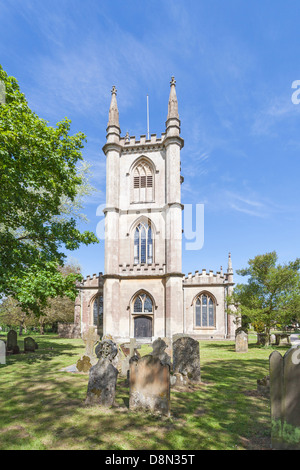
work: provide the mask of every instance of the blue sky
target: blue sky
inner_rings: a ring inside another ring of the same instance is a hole
[[[205,204],[204,247],[197,251],[186,251],[183,238],[183,273],[204,269],[217,271],[227,265],[227,254],[231,250],[234,270],[245,267],[248,260],[258,254],[276,250],[282,263],[299,257],[300,200],[300,106],[292,102],[292,83],[300,78],[299,39],[300,3],[267,0],[246,2],[241,0],[151,0],[143,2],[135,0],[59,0],[0,0],[0,62],[8,74],[16,77],[32,109],[53,125],[66,116],[72,120],[72,132],[84,131],[88,140],[83,156],[92,164],[91,183],[99,190],[85,202],[85,210],[90,222],[81,228],[94,231],[101,218],[96,215],[97,207],[105,202],[105,158],[102,150],[105,140],[111,86],[117,85],[121,132],[139,136],[147,131],[146,96],[150,99],[150,133],[161,134],[165,129],[171,75],[176,77],[179,109],[185,146],[182,152],[182,173],[185,179],[182,189],[182,203],[187,204]],[[104,269],[104,246],[102,241],[98,246],[83,247],[71,255],[81,264],[84,275],[96,273]]]

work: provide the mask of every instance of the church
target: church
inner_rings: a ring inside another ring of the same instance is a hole
[[[158,136],[154,133],[149,136],[121,136],[116,88],[112,87],[106,142],[103,149],[106,159],[105,253],[104,273],[86,277],[79,286],[75,307],[74,324],[81,333],[93,325],[100,335],[112,335],[117,341],[124,342],[132,338],[148,342],[160,337],[172,338],[174,334],[186,334],[196,339],[233,339],[235,332],[234,316],[227,313],[226,298],[233,288],[233,270],[229,253],[227,273],[202,270],[186,276],[182,273],[182,218],[181,187],[183,180],[181,173],[181,150],[185,144],[181,136],[175,80],[172,76],[165,132]]]

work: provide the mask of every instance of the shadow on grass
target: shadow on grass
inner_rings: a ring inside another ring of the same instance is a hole
[[[58,373],[57,359],[61,356],[70,356],[83,347],[82,343],[54,338],[43,338],[36,356],[37,361],[29,366],[12,362],[8,366],[9,380],[3,377],[0,389],[1,406],[0,425],[0,448],[98,449],[123,450],[142,449],[157,450],[195,450],[249,448],[268,448],[270,433],[268,400],[255,394],[257,380],[268,373],[268,357],[256,359],[245,355],[216,359],[206,358],[202,365],[202,383],[184,391],[171,390],[171,418],[164,418],[142,413],[132,412],[128,409],[129,403],[129,388],[124,378],[119,378],[117,388],[116,407],[108,410],[97,407],[85,407],[84,402],[87,390],[88,375]],[[217,349],[222,346],[226,354],[234,352],[234,346],[215,343],[211,346]],[[52,355],[45,360],[42,356],[38,359],[39,353]]]
[[[84,348],[84,344],[81,339],[75,340],[69,340],[53,336],[35,335],[33,336],[38,345],[38,349],[34,353],[24,352],[24,340],[26,336],[22,337],[18,337],[18,345],[20,349],[20,354],[10,354],[6,356],[6,366],[18,363],[31,363],[45,361],[51,361],[55,357],[64,356],[65,358],[80,355],[80,351]]]

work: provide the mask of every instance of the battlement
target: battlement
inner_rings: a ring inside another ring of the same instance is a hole
[[[94,274],[91,276],[89,275],[85,278],[87,279],[83,279],[81,285],[83,287],[89,287],[87,288],[94,287],[98,287],[103,285],[103,273],[101,272],[100,271],[99,275]]]
[[[207,272],[205,268],[200,272],[195,270],[195,274],[189,273],[183,280],[183,285],[196,285],[201,284],[205,285],[210,284],[210,285],[219,284],[223,284],[227,282],[228,278],[227,273],[223,274],[222,272],[217,272],[215,273],[211,270]]]
[[[120,144],[124,149],[131,150],[140,149],[140,146],[145,147],[149,150],[150,148],[154,146],[156,147],[162,144],[165,138],[166,134],[167,133],[162,133],[160,138],[155,134],[151,134],[151,135],[150,139],[146,139],[146,135],[141,135],[139,139],[135,136],[131,136],[127,135],[125,137],[121,137],[120,140]]]
[[[159,265],[161,264],[156,264],[121,264],[119,266],[119,274],[123,276],[140,275],[147,275],[151,276],[156,275],[161,275],[165,274],[166,270],[166,266],[165,264]]]

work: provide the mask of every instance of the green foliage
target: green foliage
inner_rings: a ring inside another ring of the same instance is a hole
[[[49,305],[49,298],[61,297],[66,296],[74,300],[76,296],[76,280],[81,280],[82,278],[81,274],[71,273],[64,277],[57,268],[57,264],[54,262],[48,262],[44,267],[44,269],[40,271],[34,266],[29,267],[21,277],[17,277],[12,280],[14,287],[15,296],[22,307],[22,310],[28,313],[32,312],[37,316],[44,312]]]
[[[93,233],[86,231],[82,233],[78,229],[70,207],[75,204],[84,182],[84,174],[78,171],[78,163],[82,161],[82,151],[85,135],[80,132],[70,137],[70,121],[66,118],[53,127],[30,110],[15,78],[8,76],[0,65],[0,80],[5,84],[6,92],[5,103],[0,104],[0,184],[1,190],[0,213],[0,294],[14,296],[25,310],[29,309],[37,314],[43,313],[46,298],[64,294],[74,298],[75,290],[75,278],[73,274],[68,278],[63,278],[57,269],[57,265],[63,265],[65,257],[62,249],[75,250],[81,245],[99,242]],[[70,210],[66,217],[66,207]]]
[[[271,329],[275,327],[277,323],[284,324],[289,324],[293,318],[300,314],[300,277],[299,273],[300,265],[300,258],[283,265],[277,264],[277,256],[276,252],[270,252],[263,255],[259,255],[254,258],[249,260],[247,268],[237,271],[238,274],[248,277],[248,284],[238,284],[235,288],[233,294],[228,298],[229,305],[234,305],[239,316],[246,316],[251,323],[256,325],[259,331],[269,334]]]

